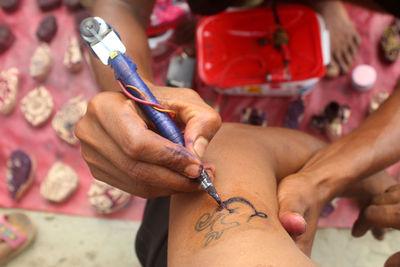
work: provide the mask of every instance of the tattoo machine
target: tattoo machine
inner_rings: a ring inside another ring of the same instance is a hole
[[[154,124],[162,136],[175,143],[185,146],[184,139],[180,131],[169,115],[174,112],[166,109],[160,105],[150,90],[137,73],[137,65],[131,60],[129,56],[125,55],[126,49],[121,40],[117,32],[107,23],[102,19],[98,17],[90,17],[82,21],[80,25],[80,30],[82,37],[93,54],[105,65],[110,65],[114,71],[114,75],[126,96],[136,101],[149,118]],[[215,188],[206,171],[202,168],[201,174],[196,180],[207,193],[216,200],[219,205],[221,205],[221,200]]]

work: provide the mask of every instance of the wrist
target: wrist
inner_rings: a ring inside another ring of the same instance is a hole
[[[329,202],[336,197],[342,194],[346,189],[351,181],[348,177],[344,176],[336,171],[325,170],[321,168],[322,169],[304,169],[299,172],[302,176],[307,177],[308,183],[315,189],[314,191],[317,195],[318,202],[325,204]]]

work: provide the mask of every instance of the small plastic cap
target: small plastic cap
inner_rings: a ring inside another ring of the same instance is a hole
[[[362,65],[356,66],[352,72],[352,84],[355,89],[359,91],[367,91],[374,86],[375,83],[377,79],[377,72],[372,66],[364,64]]]

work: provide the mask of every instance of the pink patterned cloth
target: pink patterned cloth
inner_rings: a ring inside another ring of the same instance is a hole
[[[21,99],[40,84],[29,76],[29,64],[31,56],[40,43],[35,36],[36,27],[41,19],[50,13],[42,13],[37,5],[36,1],[23,1],[19,10],[11,14],[4,13],[0,8],[0,22],[8,24],[15,34],[16,40],[12,47],[6,52],[0,55],[0,70],[16,66],[19,70],[20,82],[18,100],[16,107],[12,113],[6,116],[0,116],[0,178],[0,206],[8,208],[19,208],[93,217],[105,217],[98,214],[88,201],[87,193],[93,180],[89,170],[81,156],[79,146],[72,146],[61,140],[56,134],[51,124],[51,120],[54,116],[40,127],[34,128],[25,120],[21,110]],[[100,91],[88,66],[84,64],[82,71],[76,74],[70,73],[63,64],[63,59],[70,36],[77,36],[74,20],[74,13],[70,12],[63,6],[51,12],[56,18],[60,28],[50,45],[53,58],[53,65],[48,77],[43,84],[53,96],[55,110],[59,110],[69,99],[81,95],[83,99],[88,100]],[[17,149],[21,149],[36,158],[37,164],[35,182],[18,203],[12,200],[7,189],[6,180],[6,164],[11,152]],[[75,193],[65,202],[59,204],[48,202],[40,196],[40,184],[45,178],[51,167],[56,161],[60,161],[72,167],[77,173],[79,177],[79,186]],[[140,221],[145,202],[145,200],[134,197],[129,205],[116,213],[105,216],[109,218]]]

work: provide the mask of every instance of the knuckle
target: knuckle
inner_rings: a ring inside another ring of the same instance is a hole
[[[92,173],[92,169],[96,169],[96,170],[101,167],[101,164],[96,160],[94,156],[89,153],[82,153],[82,156]]]
[[[82,118],[76,125],[74,131],[75,136],[82,142],[84,142],[88,135],[87,136],[86,126],[87,122],[86,122],[85,118]]]
[[[101,92],[100,94],[95,95],[88,103],[87,108],[87,114],[97,114],[99,112],[99,108],[101,105],[103,96]]]
[[[94,167],[89,166],[90,173],[92,174],[93,178],[94,178],[101,181],[105,181],[105,180],[102,173],[96,168]]]
[[[183,88],[180,93],[181,93],[183,97],[188,98],[200,98],[200,96],[195,90],[188,88]]]
[[[215,128],[218,129],[221,127],[222,121],[221,117],[219,115],[215,110],[211,109],[214,112],[209,114],[209,119],[208,117],[210,124],[214,125]]]
[[[91,159],[90,154],[87,149],[86,150],[83,146],[81,149],[81,153],[82,157],[87,164],[90,165],[89,163]]]
[[[139,141],[138,140],[134,141],[132,137],[127,136],[123,139],[122,144],[122,150],[124,154],[133,159],[139,159],[143,152],[145,148],[145,146]]]
[[[179,171],[183,171],[186,166],[185,163],[187,163],[193,156],[189,151],[184,148],[180,146],[177,146],[173,147],[168,147],[168,153],[165,153],[165,151],[160,152],[159,157],[160,161],[159,161],[163,166],[173,170]]]

